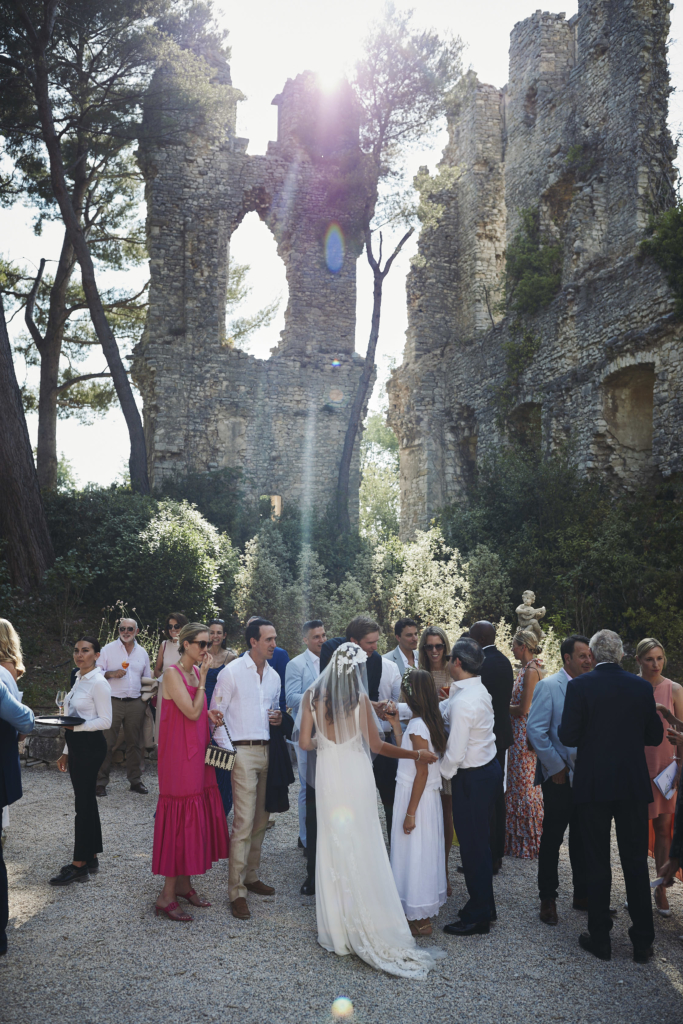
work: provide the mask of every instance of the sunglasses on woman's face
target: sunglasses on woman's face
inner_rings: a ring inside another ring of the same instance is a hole
[[[207,648],[208,644],[208,642],[204,640],[200,641],[197,640],[190,642],[200,647],[203,650]]]
[[[424,649],[431,651],[443,651],[445,644],[427,644]]]
[[[168,626],[169,631],[176,631],[180,630],[180,626],[176,624],[169,624],[169,628]]]

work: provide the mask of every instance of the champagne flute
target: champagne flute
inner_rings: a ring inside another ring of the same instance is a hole
[[[66,698],[66,690],[58,690],[55,698],[55,702],[58,707],[60,716],[64,714],[64,706]]]

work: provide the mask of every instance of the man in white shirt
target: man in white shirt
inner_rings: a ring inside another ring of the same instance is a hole
[[[326,632],[322,620],[314,619],[303,624],[303,637],[306,648],[301,654],[288,662],[285,672],[285,691],[287,708],[291,708],[291,715],[296,720],[302,695],[315,681],[320,674],[320,653],[326,638]],[[306,776],[307,752],[295,744],[300,784],[298,803],[299,825],[299,845],[306,855]]]
[[[417,623],[410,618],[404,617],[395,622],[395,634],[397,646],[383,657],[387,660],[392,661],[398,668],[401,678],[408,668],[418,668],[418,660],[417,651],[419,640]]]
[[[446,711],[451,725],[447,748],[442,758],[441,775],[452,780],[452,798],[454,827],[459,840],[464,876],[470,899],[459,914],[459,920],[444,927],[445,933],[464,936],[489,933],[491,920],[496,919],[492,879],[492,860],[489,831],[490,814],[501,782],[502,770],[497,759],[492,699],[479,674],[484,661],[484,654],[478,643],[470,638],[463,638],[454,644],[448,669],[454,682]]]
[[[559,853],[567,828],[569,828],[569,855],[572,872],[574,909],[587,910],[588,906],[586,870],[579,831],[578,810],[573,800],[572,785],[576,755],[576,747],[567,747],[559,740],[558,731],[562,718],[568,681],[594,669],[588,637],[576,634],[566,638],[559,647],[564,666],[558,672],[541,680],[536,684],[527,722],[527,737],[538,758],[534,785],[541,785],[544,803],[543,829],[538,858],[538,882],[541,905],[539,920],[549,925],[556,925],[558,921],[556,902],[559,888]]]
[[[139,628],[137,622],[130,618],[121,618],[118,629],[119,638],[103,647],[96,662],[111,687],[112,709],[112,725],[104,734],[107,744],[107,754],[98,773],[96,792],[98,796],[106,796],[106,788],[108,784],[113,748],[122,725],[126,744],[126,769],[131,791],[144,795],[149,792],[141,781],[144,762],[141,741],[141,734],[147,705],[141,698],[141,678],[152,676],[148,653],[135,639]]]
[[[276,890],[259,880],[261,849],[269,819],[265,806],[269,757],[270,725],[281,725],[282,713],[279,706],[281,683],[278,673],[268,664],[276,645],[276,631],[272,623],[262,618],[256,618],[248,623],[245,634],[248,649],[244,655],[225,666],[219,674],[210,707],[222,711],[229,736],[237,752],[236,762],[232,772],[232,784],[234,815],[230,852],[228,893],[233,916],[241,920],[250,919],[250,913],[246,899],[247,891],[262,895],[272,895]],[[215,730],[216,742],[230,746],[222,731]]]

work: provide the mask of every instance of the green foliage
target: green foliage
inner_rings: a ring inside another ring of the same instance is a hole
[[[662,268],[675,298],[674,313],[677,320],[683,319],[683,201],[679,198],[675,207],[666,211],[653,220],[648,229],[648,236],[640,244],[640,257],[649,256]]]
[[[246,500],[243,488],[243,472],[232,467],[205,473],[195,473],[165,481],[157,492],[158,497],[167,497],[179,502],[186,501],[195,504],[200,513],[221,533],[227,533],[234,544],[241,546],[258,531],[262,516],[257,504]]]
[[[47,516],[57,557],[73,558],[95,574],[82,593],[85,598],[111,607],[121,600],[134,609],[144,623],[154,623],[175,606],[198,621],[215,613],[217,596],[227,603],[231,598],[236,557],[229,539],[223,536],[189,503],[149,497],[113,487],[109,489],[89,488],[80,492],[47,494],[45,499]]]
[[[43,581],[48,597],[54,608],[60,626],[62,643],[66,644],[71,630],[72,624],[87,588],[91,585],[98,575],[98,570],[83,565],[76,550],[70,550],[66,555],[57,557],[50,569],[46,571]]]
[[[224,346],[248,350],[250,340],[255,332],[270,325],[276,316],[281,303],[281,295],[249,317],[240,317],[232,315],[249,295],[252,289],[247,283],[247,276],[250,269],[249,265],[230,262],[226,300],[226,315],[228,319]]]
[[[483,464],[467,505],[459,504],[445,508],[439,518],[448,543],[460,549],[465,558],[471,558],[480,543],[498,555],[511,583],[508,596],[518,602],[523,589],[532,588],[560,631],[570,630],[590,634],[602,627],[614,629],[632,642],[652,633],[675,648],[681,639],[683,594],[683,485],[677,481],[614,497],[598,481],[583,478],[567,452],[539,462],[528,457],[522,449],[509,448]]]
[[[361,447],[361,469],[362,475],[359,496],[359,517],[360,533],[362,537],[385,541],[399,533],[399,440],[386,422],[385,415],[379,412],[368,415]]]
[[[468,625],[483,618],[493,622],[509,616],[512,610],[510,600],[511,584],[509,575],[499,555],[483,544],[478,544],[471,552],[468,565],[469,599],[467,611]]]
[[[73,464],[63,454],[59,457],[57,473],[57,485],[56,489],[61,492],[71,492],[77,490],[77,483],[73,468]]]
[[[533,315],[549,304],[561,287],[563,248],[558,241],[545,239],[541,230],[539,209],[522,209],[521,214],[521,226],[508,245],[506,251],[506,309],[519,315]]]

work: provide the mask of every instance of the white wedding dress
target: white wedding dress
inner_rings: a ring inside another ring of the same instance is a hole
[[[317,736],[316,797],[317,820],[316,905],[319,943],[326,949],[341,955],[355,953],[373,967],[401,977],[424,979],[436,960],[446,955],[441,950],[419,950],[410,931],[396,888],[379,821],[375,784],[370,757],[365,749],[356,706],[348,739],[340,744],[328,738],[314,712]]]

